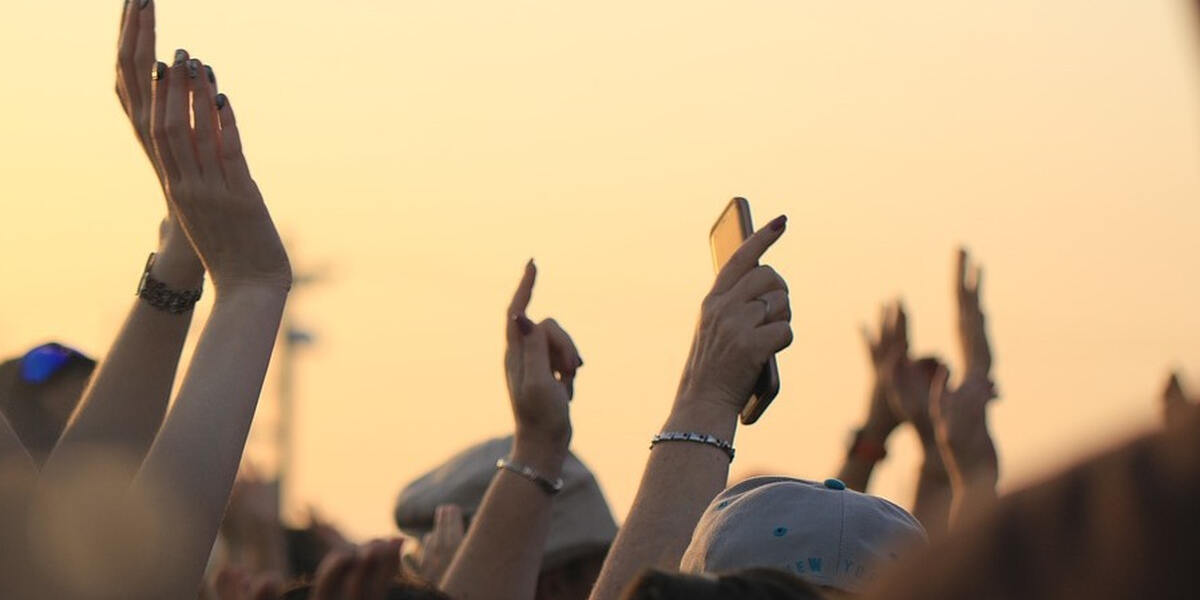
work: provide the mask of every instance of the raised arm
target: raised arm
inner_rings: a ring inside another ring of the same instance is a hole
[[[575,375],[582,362],[572,340],[553,319],[536,324],[525,316],[536,277],[536,268],[530,260],[510,306],[507,319],[505,367],[516,428],[510,468],[499,469],[487,491],[468,533],[442,580],[442,590],[457,600],[517,600],[534,598],[546,539],[549,531],[554,490],[547,487],[550,482],[559,482],[572,434],[569,411]],[[515,472],[525,468],[533,470],[525,475]]]
[[[863,333],[873,368],[874,380],[868,401],[868,411],[863,425],[856,430],[839,475],[840,479],[850,488],[862,492],[866,492],[870,478],[877,463],[886,457],[886,443],[892,432],[900,423],[888,399],[888,375],[895,361],[907,356],[907,333],[900,330],[898,304],[889,304],[883,308],[878,338],[864,326]]]
[[[996,395],[995,387],[990,377],[992,358],[980,297],[982,270],[978,265],[969,269],[970,258],[965,249],[960,249],[955,272],[955,290],[958,307],[958,331],[964,371],[963,380],[956,389],[950,386],[948,368],[943,367],[934,378],[930,396],[930,413],[939,450],[951,484],[952,500],[948,526],[958,527],[967,517],[985,512],[995,501],[999,465],[997,452],[988,427],[986,406]]]
[[[123,458],[113,463],[126,465],[126,473],[114,477],[132,478],[154,439],[166,413],[182,348],[192,319],[195,293],[201,289],[204,268],[168,205],[168,215],[162,224],[158,249],[148,266],[147,276],[119,334],[92,379],[79,411],[46,464],[47,473],[69,476],[70,465],[99,445]],[[119,42],[117,70],[117,90],[123,106],[160,179],[160,183],[166,191],[165,170],[150,143],[150,121],[152,106],[152,73],[156,71],[154,3],[127,2]]]
[[[151,127],[156,150],[166,166],[170,203],[212,279],[216,299],[175,403],[133,484],[133,498],[149,499],[174,517],[170,524],[171,540],[159,548],[157,569],[163,583],[157,597],[188,598],[197,589],[236,474],[269,361],[291,280],[291,269],[281,241],[244,158],[232,106],[224,95],[216,95],[203,64],[179,51],[174,65],[163,71],[155,90],[155,116]]]
[[[949,387],[949,371],[943,368],[935,378],[931,393],[931,413],[939,448],[951,483],[952,501],[948,524],[953,529],[972,516],[984,513],[995,501],[999,467],[996,449],[988,428],[986,405],[996,396],[992,383],[978,374],[970,375],[956,390]]]
[[[759,258],[784,234],[786,217],[779,217],[747,239],[717,276],[712,290],[702,304],[700,320],[674,405],[664,425],[664,432],[695,433],[732,443],[740,411],[749,399],[757,378],[766,360],[792,343],[791,313],[786,283],[772,268],[758,265]],[[612,600],[646,567],[676,571],[699,518],[711,500],[726,486],[731,458],[718,447],[705,443],[674,442],[657,444],[651,451],[633,506],[608,555],[591,599]]]

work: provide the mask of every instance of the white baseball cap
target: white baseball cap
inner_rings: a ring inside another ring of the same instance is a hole
[[[776,568],[793,574],[816,585],[857,593],[867,590],[880,570],[927,543],[926,533],[918,521],[904,509],[884,499],[850,490],[838,479],[829,479],[822,483],[784,477],[754,477],[733,486],[718,495],[702,515],[680,565],[681,571],[693,573],[717,573],[755,567]]]

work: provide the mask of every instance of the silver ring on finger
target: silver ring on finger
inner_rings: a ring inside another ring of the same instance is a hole
[[[762,297],[757,297],[752,300],[760,302],[764,305],[764,314],[760,324],[766,323],[772,313],[772,308],[770,302],[766,298]]]

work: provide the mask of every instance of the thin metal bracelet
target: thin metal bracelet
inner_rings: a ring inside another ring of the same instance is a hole
[[[654,436],[650,445],[651,448],[660,443],[667,442],[688,442],[704,444],[712,446],[720,450],[729,456],[730,463],[734,460],[735,450],[731,443],[720,439],[708,434],[695,433],[689,432],[663,432]]]
[[[514,462],[507,458],[500,458],[496,464],[497,469],[507,470],[523,477],[535,483],[540,487],[549,495],[553,496],[562,491],[565,482],[560,478],[550,479],[528,466]]]

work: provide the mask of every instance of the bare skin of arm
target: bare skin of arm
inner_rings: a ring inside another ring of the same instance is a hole
[[[758,265],[758,260],[784,233],[787,220],[781,216],[749,238],[723,268],[702,306],[700,321],[678,395],[663,428],[667,431],[708,434],[732,443],[741,409],[750,398],[756,378],[767,360],[792,342],[791,315],[786,283],[772,268]],[[659,444],[651,451],[633,506],[608,555],[591,598],[595,600],[615,600],[644,568],[677,569],[698,519],[711,500],[726,487],[730,460],[721,450],[704,444],[677,442]]]
[[[125,473],[112,476],[130,480],[150,447],[166,413],[180,355],[190,327],[192,312],[173,314],[153,307],[136,298],[123,326],[93,377],[81,401],[79,410],[45,466],[48,476],[78,461],[80,453],[87,454],[100,446],[121,458],[112,464],[126,464]],[[152,73],[155,67],[155,8],[153,4],[126,3],[122,22],[117,61],[117,91],[123,107],[166,192],[165,168],[154,152],[149,130],[152,107]],[[174,290],[195,290],[202,286],[204,268],[168,204],[168,215],[160,229],[160,242],[151,276]]]
[[[516,429],[511,460],[550,480],[560,478],[572,434],[569,409],[575,375],[582,362],[571,338],[555,321],[549,319],[535,325],[525,315],[536,277],[536,268],[531,260],[508,310],[505,366]],[[534,597],[550,525],[553,496],[532,480],[506,469],[499,470],[486,492],[474,521],[441,581],[441,589],[458,600],[498,600]]]

